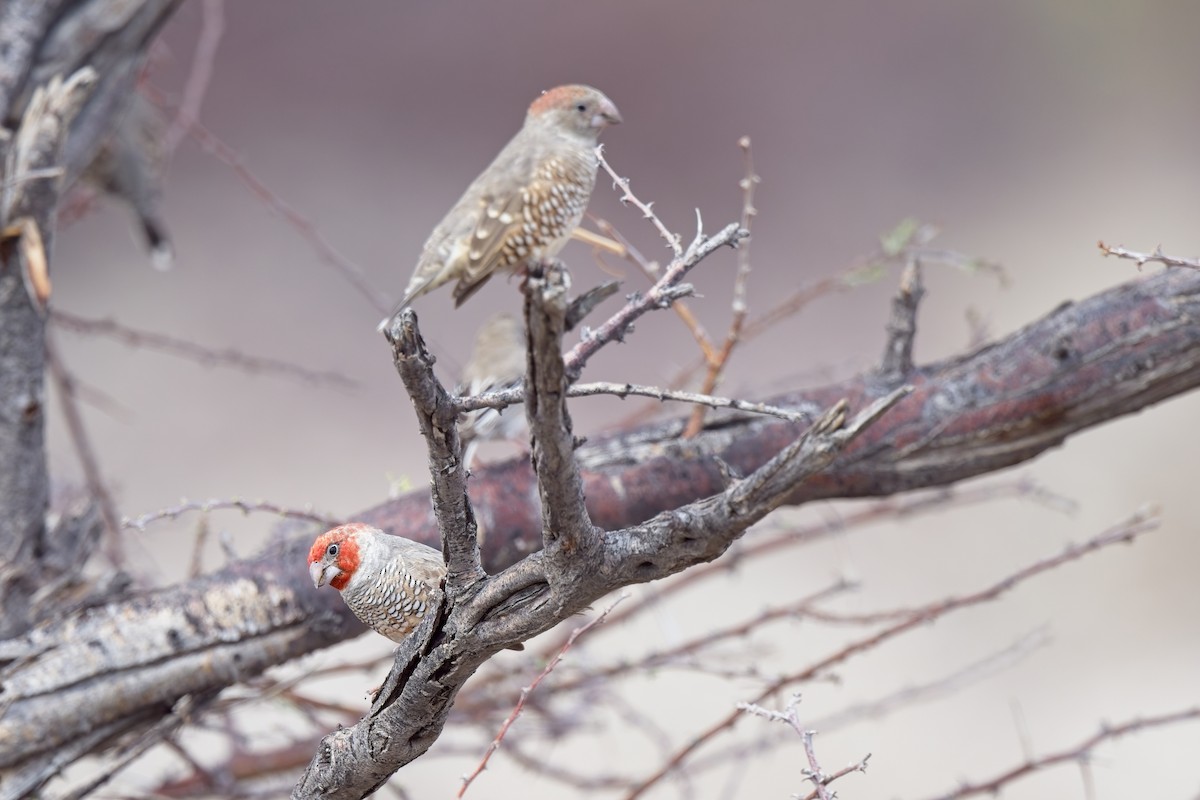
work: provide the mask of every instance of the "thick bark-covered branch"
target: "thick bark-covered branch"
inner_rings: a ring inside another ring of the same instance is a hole
[[[436,378],[433,371],[434,361],[417,329],[417,317],[411,309],[405,309],[392,319],[386,335],[393,348],[393,359],[417,414],[419,428],[428,446],[428,467],[431,478],[432,509],[440,530],[447,532],[441,543],[448,570],[446,589],[452,599],[468,589],[483,577],[477,534],[477,526],[469,499],[466,494],[467,476],[457,424],[458,413],[450,396]]]
[[[527,343],[526,414],[532,438],[531,462],[536,475],[541,506],[543,547],[555,562],[555,576],[571,580],[566,561],[584,561],[599,542],[600,532],[592,523],[585,505],[583,486],[575,459],[575,439],[565,401],[569,384],[561,351],[567,309],[569,280],[561,264],[551,263],[530,272],[526,304]]]
[[[149,40],[181,0],[37,0],[12,0],[0,4],[0,177],[0,377],[0,509],[0,551],[9,555],[0,571],[0,637],[19,632],[30,623],[31,598],[37,590],[63,578],[60,567],[68,562],[80,567],[85,559],[51,560],[46,555],[58,550],[44,524],[48,487],[44,448],[44,310],[37,307],[49,295],[55,221],[62,191],[93,157],[128,98]]]
[[[1062,443],[1069,436],[1197,387],[1200,378],[1200,272],[1178,270],[1140,278],[1063,307],[980,351],[913,370],[904,380],[915,387],[913,393],[865,433],[837,459],[789,493],[786,501],[797,504],[820,498],[882,496],[913,489],[942,486],[1018,464]],[[16,763],[70,742],[83,722],[96,726],[143,708],[161,711],[186,692],[223,685],[362,632],[335,592],[317,592],[307,583],[304,562],[311,536],[305,531],[258,561],[235,563],[203,579],[69,616],[31,641],[24,638],[0,644],[0,660],[45,650],[46,657],[0,670],[0,755],[0,763]],[[796,425],[749,415],[715,415],[697,439],[678,441],[683,419],[594,440],[578,450],[590,517],[601,527],[612,531],[643,522],[659,513],[723,491],[728,474],[715,458],[747,476],[795,439]],[[486,530],[483,565],[495,573],[541,547],[541,522],[533,474],[527,461],[516,460],[483,468],[470,482],[471,499],[480,527]],[[418,492],[362,512],[358,518],[403,535],[437,544],[428,493]],[[869,373],[840,383],[768,399],[773,405],[820,409],[845,396],[854,409],[891,391],[893,384]],[[223,586],[238,615],[223,613],[172,648],[171,626],[159,622],[195,605],[213,586]],[[68,685],[77,693],[36,731],[15,725],[29,707],[48,708],[44,695]],[[166,677],[175,662],[200,657],[207,652],[224,656],[226,668],[185,673],[190,683],[178,686]],[[51,648],[78,648],[88,666],[72,668],[61,658],[61,677],[42,679]],[[291,630],[293,624],[301,627],[269,652],[255,653],[258,640]],[[278,618],[284,609],[323,624]],[[123,627],[98,631],[103,620],[120,620]],[[509,593],[522,581],[507,577]],[[137,684],[143,699],[127,694]],[[146,651],[147,638],[160,644]],[[94,638],[103,648],[87,647]]]
[[[42,577],[40,554],[47,550],[45,519],[50,488],[44,446],[45,397],[44,384],[45,313],[30,286],[48,281],[45,272],[53,242],[54,219],[62,181],[60,171],[56,177],[29,177],[56,173],[61,164],[69,126],[95,83],[95,73],[84,69],[67,81],[57,80],[36,92],[5,156],[0,195],[0,509],[0,551],[9,555],[7,568],[0,569],[0,603],[6,612],[0,616],[0,636],[20,631],[27,622],[30,598]]]
[[[296,798],[361,798],[376,791],[397,769],[423,754],[439,736],[455,696],[471,675],[499,648],[515,645],[558,624],[616,588],[663,577],[717,557],[750,526],[778,507],[802,480],[828,465],[848,444],[907,393],[907,387],[878,401],[847,425],[845,404],[839,404],[749,477],[734,482],[718,494],[659,514],[642,524],[602,533],[589,521],[573,455],[575,446],[566,409],[567,380],[561,350],[567,304],[567,280],[560,264],[532,268],[526,284],[528,336],[527,408],[534,435],[534,459],[543,509],[545,548],[492,577],[484,578],[449,600],[440,613],[426,615],[414,640],[403,642],[389,678],[366,719],[326,736],[291,797]],[[455,534],[443,528],[444,539]]]

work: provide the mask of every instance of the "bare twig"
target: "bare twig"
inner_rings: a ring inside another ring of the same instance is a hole
[[[603,145],[597,145],[596,154],[601,166],[610,176],[614,182],[614,188],[619,188],[622,192],[621,202],[625,204],[631,204],[641,211],[644,218],[651,222],[672,251],[676,260],[683,258],[683,250],[681,244],[681,237],[677,234],[671,232],[652,210],[653,203],[645,203],[640,200],[631,192],[629,179],[620,177],[606,159],[603,154]]]
[[[370,282],[364,270],[333,247],[310,219],[304,216],[263,183],[244,163],[239,154],[198,121],[192,120],[188,130],[190,136],[209,152],[232,169],[245,186],[267,206],[276,212],[314,249],[322,263],[332,268],[364,297],[373,308],[381,314],[391,312],[392,304]]]
[[[870,753],[858,762],[832,775],[826,775],[821,768],[815,752],[814,738],[817,731],[807,728],[800,722],[798,709],[801,698],[800,693],[794,693],[783,712],[769,710],[755,703],[737,703],[738,710],[789,725],[801,738],[803,747],[809,766],[804,772],[806,778],[814,784],[812,796],[818,800],[832,800],[833,795],[828,792],[827,786],[838,778],[855,771],[865,772]]]
[[[508,731],[522,711],[529,696],[537,687],[555,668],[579,637],[594,627],[603,623],[615,606],[629,596],[624,592],[598,615],[586,623],[574,629],[556,655],[546,665],[530,684],[521,689],[517,703],[502,725],[477,766],[470,774],[464,776],[456,797],[462,798],[471,784],[486,768],[492,754],[496,752]]]
[[[738,264],[733,293],[731,321],[723,344],[718,350],[710,346],[704,349],[707,371],[700,390],[702,394],[710,394],[716,390],[722,374],[740,338],[748,309],[746,301],[747,285],[751,270],[750,251],[751,243],[749,238],[739,247]],[[749,235],[757,210],[754,205],[755,189],[761,178],[754,171],[750,137],[744,135],[738,142],[743,154],[745,174],[740,183],[743,195],[741,226]],[[702,430],[706,410],[699,405],[693,411],[683,433],[683,438],[692,438]]]
[[[105,529],[105,553],[113,565],[124,565],[124,548],[120,521],[115,502],[104,482],[101,469],[77,403],[73,378],[63,361],[53,336],[47,330],[45,338],[46,361],[49,372],[59,396],[61,409],[66,426],[80,463],[90,495],[100,510]]]
[[[621,661],[605,668],[590,671],[584,675],[558,683],[555,688],[556,692],[565,692],[636,671],[652,669],[668,665],[685,656],[692,656],[703,650],[726,640],[747,636],[774,620],[790,618],[804,618],[816,603],[852,588],[848,582],[840,581],[787,605],[766,609],[750,619],[705,634],[670,648],[653,652],[635,660]]]
[[[1157,526],[1157,516],[1153,511],[1143,510],[1101,534],[1080,544],[1068,546],[1061,554],[1034,562],[981,591],[940,601],[917,610],[902,620],[868,637],[855,641],[833,654],[799,671],[783,677],[767,686],[752,702],[760,703],[789,685],[810,679],[853,656],[872,649],[901,634],[960,609],[994,600],[1024,581],[1095,551],[1117,543],[1127,543]],[[626,796],[627,800],[639,797],[679,766],[695,751],[719,734],[730,729],[737,722],[738,712],[734,711],[693,738],[657,771],[646,779]]]
[[[795,410],[741,400],[666,389],[629,383],[592,382],[571,386],[567,391],[568,397],[581,397],[603,395],[612,395],[623,399],[629,396],[644,396],[664,401],[674,401],[704,405],[711,408],[724,408],[776,417],[795,422],[812,421],[818,409]],[[455,399],[455,406],[462,413],[484,408],[502,409],[523,401],[523,397],[511,400],[512,390],[502,390],[493,392],[462,396]]]
[[[1133,260],[1139,269],[1148,262],[1157,262],[1169,267],[1176,267],[1200,270],[1200,258],[1189,259],[1170,256],[1164,253],[1160,245],[1153,252],[1147,253],[1129,250],[1121,246],[1111,246],[1100,240],[1097,245],[1104,255]]]
[[[1023,636],[1011,644],[955,671],[918,685],[908,686],[879,698],[850,706],[811,722],[812,727],[827,732],[867,719],[881,719],[898,709],[910,707],[918,703],[953,694],[963,687],[980,681],[1012,666],[1049,643],[1050,637],[1046,629],[1039,629]]]
[[[69,793],[62,796],[62,800],[83,800],[109,781],[114,775],[153,747],[174,734],[177,728],[186,723],[205,701],[196,699],[191,695],[186,695],[174,703],[171,713],[159,720],[148,730],[143,733],[134,741],[120,751],[115,759],[103,769],[99,775],[95,776]]]
[[[312,522],[328,527],[332,527],[341,524],[344,520],[328,515],[305,509],[292,509],[262,500],[249,501],[233,498],[235,499],[211,499],[203,501],[194,501],[182,500],[179,504],[133,518],[122,518],[121,527],[143,530],[151,523],[167,519],[175,519],[185,514],[195,512],[206,513],[216,510],[238,510],[245,514],[253,512],[264,512],[284,518]]]
[[[1181,723],[1200,720],[1200,707],[1193,707],[1188,709],[1152,716],[1133,719],[1117,725],[1104,724],[1098,732],[1072,747],[1034,759],[1027,760],[1022,764],[985,781],[974,783],[964,783],[954,790],[938,796],[938,800],[955,800],[980,795],[995,796],[1012,783],[1035,772],[1066,762],[1086,762],[1090,757],[1091,751],[1101,744],[1134,733]]]
[[[598,218],[593,218],[595,223],[605,234],[614,238],[623,249],[622,255],[642,273],[652,285],[661,277],[661,265],[656,261],[649,260],[608,221]],[[709,359],[714,358],[713,346],[703,326],[685,301],[681,299],[672,304],[672,308],[690,332],[699,347],[704,358]]]
[[[207,92],[216,59],[216,53],[224,32],[224,0],[203,0],[200,30],[188,75],[176,115],[166,135],[166,150],[169,154],[176,149],[191,127],[200,117],[200,109]]]
[[[51,321],[63,330],[87,336],[105,336],[132,347],[156,350],[190,360],[205,366],[216,366],[234,368],[250,374],[271,374],[291,377],[315,384],[324,384],[346,389],[356,388],[359,383],[352,378],[335,371],[316,370],[284,360],[247,354],[234,348],[219,349],[211,348],[174,336],[136,328],[112,320],[88,318],[54,308],[51,313]]]
[[[680,297],[690,293],[690,287],[679,285],[687,273],[708,255],[723,246],[735,246],[747,234],[734,222],[709,238],[699,235],[681,256],[673,260],[655,285],[643,295],[634,295],[627,304],[596,330],[592,331],[585,330],[580,341],[565,357],[567,373],[571,380],[577,379],[588,360],[600,349],[609,342],[622,339],[635,320],[652,309],[667,307]]]

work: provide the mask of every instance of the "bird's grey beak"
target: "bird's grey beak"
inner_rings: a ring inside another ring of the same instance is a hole
[[[328,581],[336,577],[340,572],[337,566],[332,564],[325,567],[319,562],[312,562],[309,567],[310,576],[316,588],[320,588]]]
[[[602,128],[607,126],[620,124],[623,120],[615,105],[608,104],[601,107],[592,119],[592,126],[596,128]]]

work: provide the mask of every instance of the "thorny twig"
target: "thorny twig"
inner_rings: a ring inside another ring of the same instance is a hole
[[[175,519],[187,513],[194,512],[206,513],[216,510],[237,510],[247,514],[254,512],[262,512],[272,514],[285,518],[317,523],[330,528],[340,524],[344,521],[332,516],[305,509],[292,509],[262,500],[249,501],[233,498],[235,499],[211,499],[203,501],[191,501],[183,499],[179,504],[133,518],[122,518],[121,527],[136,529],[143,532],[150,523],[167,519]]]
[[[814,789],[811,796],[820,800],[831,800],[832,796],[825,788],[837,778],[855,771],[865,772],[869,753],[855,764],[834,775],[826,775],[821,768],[815,752],[814,737],[817,731],[806,728],[800,721],[798,710],[801,699],[800,693],[795,693],[782,712],[769,710],[755,703],[737,703],[738,710],[772,721],[782,722],[788,725],[800,736],[809,766],[804,772],[806,778],[813,783]]]
[[[731,320],[724,342],[719,350],[711,346],[703,349],[707,371],[700,390],[701,394],[710,394],[716,390],[721,376],[739,340],[748,310],[746,299],[747,284],[751,270],[750,253],[751,243],[749,239],[739,247],[737,272],[734,285]],[[739,185],[743,193],[741,227],[749,233],[757,211],[754,205],[755,188],[761,179],[754,171],[750,137],[744,136],[737,142],[743,153],[745,174]],[[699,405],[693,410],[683,434],[683,438],[692,438],[702,430],[706,410]]]
[[[1148,262],[1157,262],[1169,267],[1179,267],[1200,270],[1200,258],[1187,259],[1170,256],[1164,253],[1160,244],[1152,253],[1146,253],[1130,250],[1120,246],[1111,246],[1102,241],[1098,241],[1098,247],[1105,256],[1113,256],[1134,261],[1139,269]]]
[[[691,287],[680,283],[689,271],[711,253],[723,246],[735,246],[747,234],[734,222],[710,237],[699,234],[680,257],[673,260],[655,285],[644,294],[638,294],[597,329],[584,331],[580,341],[564,358],[568,375],[573,379],[577,378],[587,361],[608,342],[621,339],[637,319],[652,309],[666,307],[679,298],[691,293]]]
[[[680,236],[671,232],[652,210],[653,203],[645,203],[640,200],[631,192],[629,179],[620,177],[603,155],[603,145],[597,145],[596,152],[599,163],[614,181],[614,188],[620,188],[622,192],[621,203],[626,204],[631,204],[641,211],[644,218],[651,221],[674,254],[674,259],[678,260],[684,256]]]
[[[739,334],[739,342],[744,345],[772,329],[782,321],[795,315],[812,303],[834,293],[848,291],[882,278],[886,267],[896,262],[907,263],[916,258],[924,264],[942,264],[973,272],[983,272],[996,276],[1003,286],[1007,277],[1000,265],[953,251],[932,248],[928,245],[939,232],[935,226],[912,220],[904,220],[881,238],[881,245],[876,251],[813,283],[798,288],[789,296],[757,316],[746,320]],[[690,364],[677,371],[667,385],[673,389],[682,387],[709,362],[703,354]],[[621,419],[619,426],[626,427],[639,423],[657,412],[657,407],[648,406]]]
[[[638,268],[651,284],[658,280],[662,269],[659,263],[648,259],[609,222],[599,218],[592,218],[601,232],[617,241],[622,248],[622,254],[624,258]],[[713,356],[712,345],[704,328],[685,300],[680,299],[673,304],[672,308],[690,332],[700,348],[703,356],[707,359]]]

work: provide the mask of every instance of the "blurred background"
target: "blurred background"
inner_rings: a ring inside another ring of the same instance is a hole
[[[608,158],[671,227],[690,237],[698,207],[711,231],[739,217],[740,136],[752,137],[759,185],[749,300],[752,313],[874,251],[883,233],[908,216],[941,226],[940,245],[1003,264],[1011,281],[947,267],[930,267],[916,348],[918,361],[941,359],[968,347],[972,313],[999,337],[1067,302],[1135,277],[1134,265],[1099,256],[1096,240],[1189,256],[1198,251],[1196,185],[1200,117],[1194,51],[1200,5],[1185,3],[1008,3],[716,0],[508,3],[264,0],[229,3],[199,119],[274,196],[296,211],[389,302],[400,297],[427,233],[521,123],[526,105],[545,87],[585,81],[611,96],[626,120],[604,136]],[[1195,704],[1200,673],[1195,419],[1200,399],[1189,395],[1085,434],[1016,472],[1079,504],[1069,515],[1018,499],[871,526],[738,572],[657,612],[654,621],[597,639],[597,649],[670,642],[847,577],[863,584],[843,607],[854,612],[909,606],[981,587],[1112,524],[1148,502],[1162,505],[1164,525],[1131,547],[1102,553],[1021,586],[999,602],[950,617],[804,688],[803,718],[819,719],[838,709],[956,670],[1037,629],[1049,632],[1050,644],[961,692],[820,736],[822,764],[833,770],[872,752],[869,772],[837,784],[842,797],[925,797],[1001,771],[1034,754],[1070,747],[1110,723]],[[425,486],[424,450],[370,301],[324,262],[312,243],[206,147],[184,138],[170,166],[163,211],[177,250],[173,271],[152,270],[124,208],[104,201],[56,240],[54,302],[58,309],[346,374],[356,385],[331,386],[210,367],[61,330],[64,358],[84,384],[109,398],[85,406],[85,420],[123,515],[135,516],[191,499],[244,497],[349,516],[409,486]],[[871,284],[823,299],[738,352],[720,392],[748,398],[850,375],[877,363],[896,272]],[[1101,747],[1090,766],[1093,791],[1070,764],[1014,784],[1007,797],[1200,797],[1199,725],[1150,732]],[[628,700],[678,742],[756,694],[755,682],[662,672]],[[588,379],[655,383],[696,358],[695,344],[673,314],[657,314],[592,364]],[[457,314],[446,291],[423,298],[415,307],[451,383],[483,318],[519,304],[516,282],[495,279]],[[798,738],[739,775],[658,787],[655,797],[781,797],[806,790]],[[139,577],[164,585],[184,577],[197,515],[132,534]],[[203,3],[186,3],[166,29],[148,80],[177,104],[205,18]],[[807,663],[849,634],[787,624],[753,645],[776,672]],[[544,754],[646,775],[661,760],[614,726],[584,748]],[[714,334],[727,325],[735,254],[723,251],[697,269],[695,310]],[[415,797],[453,791],[477,755],[417,761],[397,778]],[[477,796],[562,796],[562,787],[523,774],[500,752],[473,791]],[[654,258],[665,254],[653,230],[600,179],[591,207]],[[273,519],[225,512],[208,519],[248,556],[264,542]],[[572,407],[579,432],[599,432],[637,407],[632,400],[586,399]],[[57,416],[50,428],[53,471],[64,491],[83,482],[76,457]],[[586,247],[572,243],[564,253],[578,288],[608,279]],[[853,503],[782,511],[780,525],[840,518]],[[746,718],[737,729],[790,737],[784,727]],[[608,259],[632,289],[645,284],[628,264]],[[351,705],[366,687],[358,675],[344,689]],[[356,643],[386,654],[387,641]],[[214,542],[206,566],[224,558]],[[484,448],[484,460],[513,452]]]

